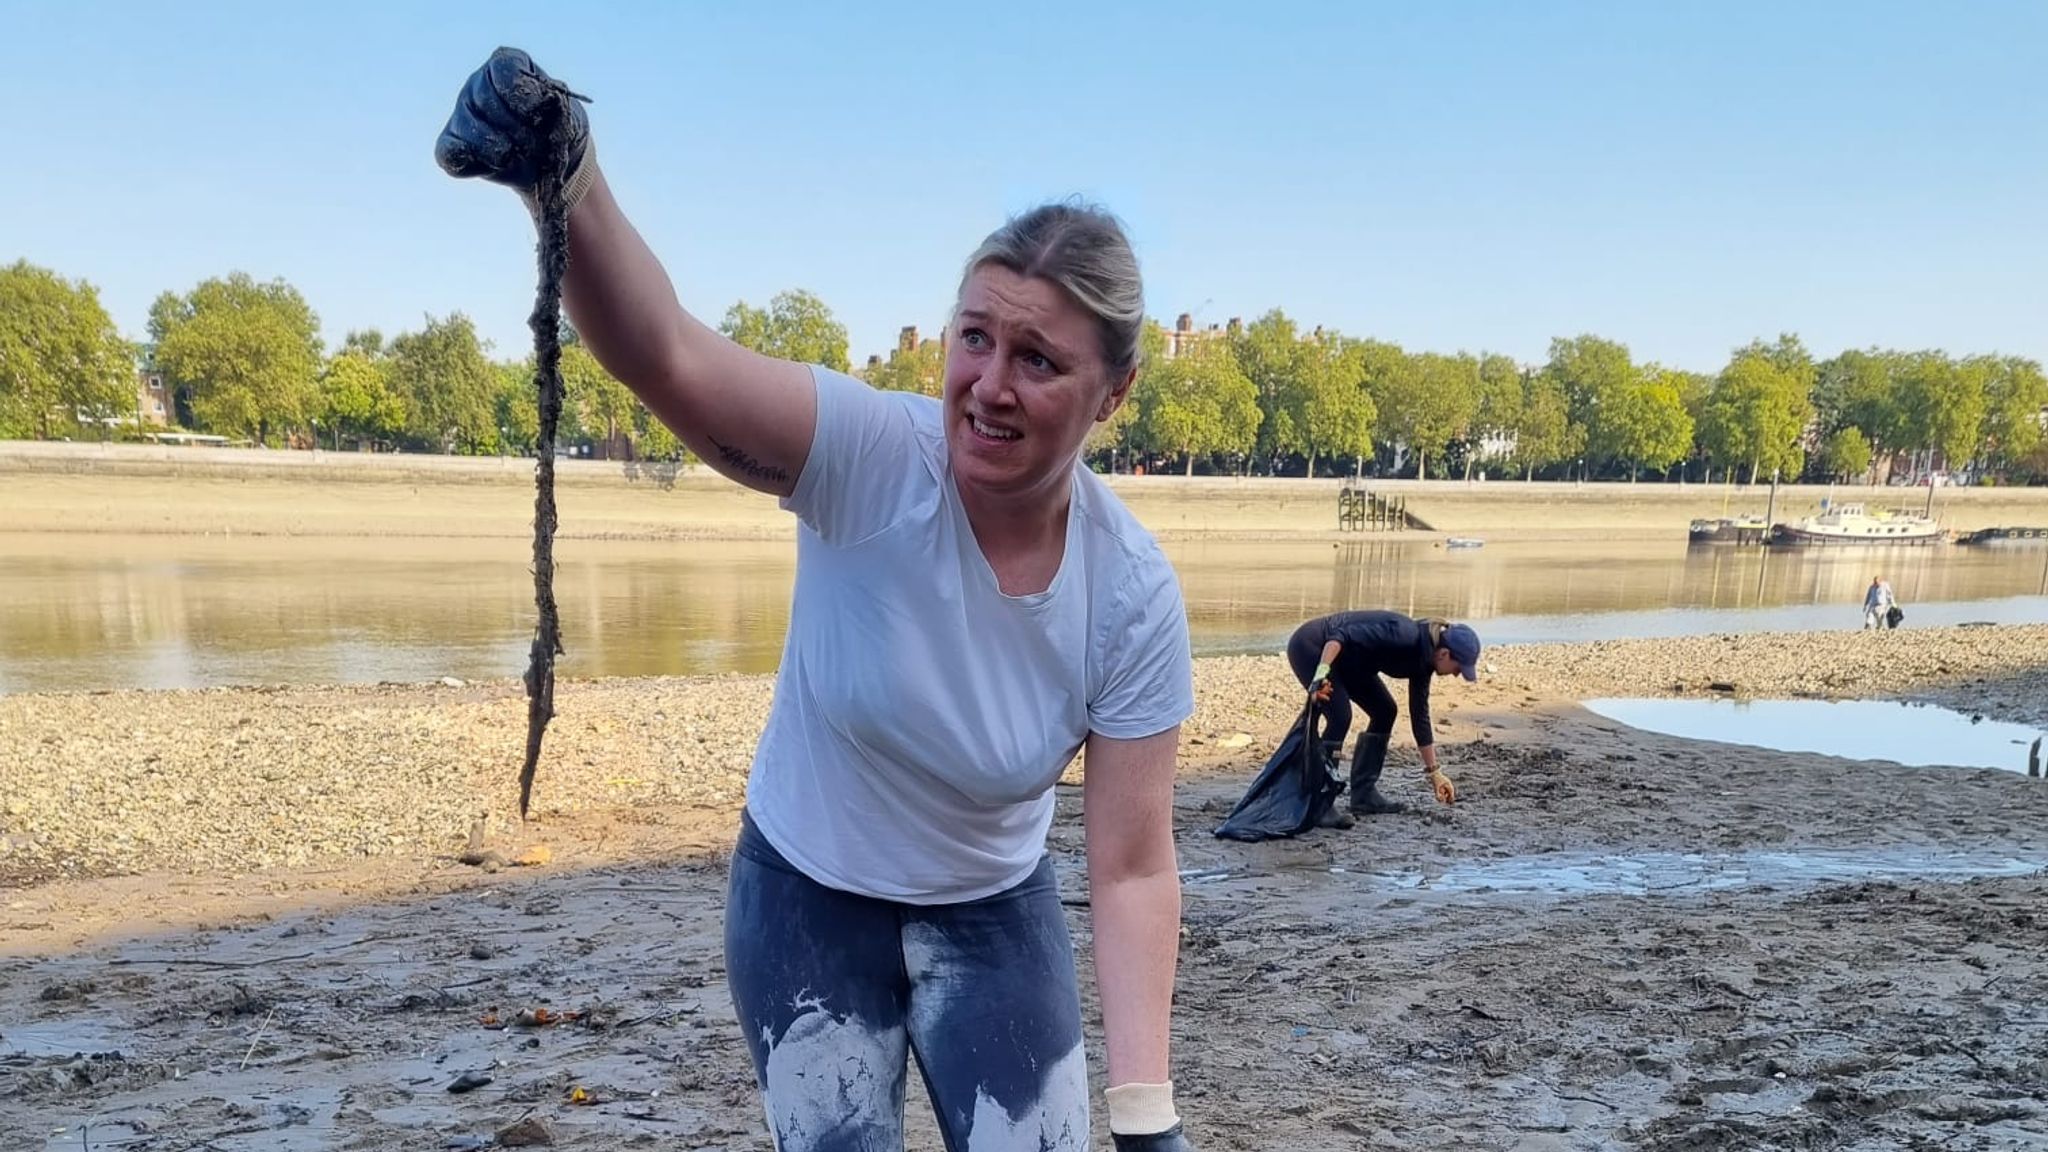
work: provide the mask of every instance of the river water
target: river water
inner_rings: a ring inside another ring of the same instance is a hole
[[[534,616],[529,542],[515,539],[451,540],[0,534],[0,692],[514,677],[524,671]],[[1775,552],[1669,543],[1491,543],[1481,549],[1448,549],[1423,541],[1374,540],[1356,543],[1185,543],[1167,548],[1183,582],[1197,652],[1274,651],[1302,619],[1338,609],[1376,607],[1473,620],[1487,642],[1525,642],[1750,630],[1858,628],[1862,590],[1874,574],[1888,578],[1907,611],[1906,627],[1952,622],[2048,622],[2048,549],[1925,548],[1870,551]],[[780,656],[795,549],[790,542],[599,542],[557,541],[556,591],[566,650],[558,671],[572,677],[769,671]]]

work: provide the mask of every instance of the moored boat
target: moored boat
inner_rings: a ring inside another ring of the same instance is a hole
[[[1763,540],[1768,533],[1770,525],[1764,516],[1742,516],[1738,517],[1703,518],[1694,519],[1689,526],[1689,541],[1693,543],[1730,543],[1747,544]]]
[[[1985,527],[1958,537],[1956,543],[1966,545],[2021,545],[2048,546],[2048,527],[2028,526]]]
[[[1860,504],[1843,504],[1826,508],[1818,515],[1806,517],[1794,522],[1781,522],[1772,526],[1769,541],[1773,546],[1878,545],[1926,545],[1940,542],[1944,536],[1936,521],[1910,511],[1898,510],[1873,514]]]

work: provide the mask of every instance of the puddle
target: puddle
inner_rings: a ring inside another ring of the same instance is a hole
[[[1435,894],[1573,897],[1609,895],[1683,895],[1754,888],[1790,889],[1864,880],[1958,881],[1962,879],[2027,876],[2048,870],[2048,855],[1993,851],[1958,852],[1923,849],[1815,849],[1716,853],[1554,853],[1457,864],[1439,870],[1355,871],[1339,867],[1239,871],[1220,867],[1184,870],[1181,878],[1191,894],[1291,872],[1387,892],[1430,892]]]
[[[76,1152],[81,1149],[103,1149],[114,1150],[154,1142],[148,1128],[122,1122],[102,1121],[80,1124],[77,1128],[59,1127],[50,1132],[44,1146],[47,1152]]]
[[[1394,886],[1463,894],[1648,895],[1732,890],[1753,887],[1795,887],[1864,880],[1959,880],[1967,878],[2025,876],[2048,868],[2048,858],[2022,858],[2003,853],[1971,853],[1900,850],[1813,850],[1724,853],[1556,854],[1453,865],[1434,875],[1408,874],[1372,877]]]
[[[1885,701],[1678,699],[1596,699],[1583,702],[1588,711],[1634,728],[1687,739],[1736,744],[1787,752],[1815,753],[1855,760],[1884,761],[1917,767],[1980,767],[2026,773],[2031,745],[2045,736],[2042,730],[2018,724],[1981,720],[1937,706]]]
[[[65,1059],[77,1056],[88,1056],[117,1050],[121,1044],[114,1038],[119,1026],[113,1022],[96,1020],[57,1020],[34,1023],[0,1024],[0,1057],[25,1057],[33,1059]]]

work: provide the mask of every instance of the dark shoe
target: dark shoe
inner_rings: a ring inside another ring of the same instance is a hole
[[[1367,733],[1359,737],[1350,769],[1350,808],[1353,815],[1395,814],[1406,811],[1407,805],[1386,798],[1377,791],[1377,783],[1383,771],[1389,739],[1387,735]]]

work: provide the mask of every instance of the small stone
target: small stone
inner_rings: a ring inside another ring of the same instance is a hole
[[[544,1118],[537,1116],[531,1116],[496,1131],[496,1142],[503,1147],[550,1146],[554,1144],[554,1135],[550,1126]]]
[[[494,1082],[492,1076],[472,1071],[465,1071],[447,1086],[447,1092],[455,1094],[466,1093]]]
[[[451,676],[445,676],[440,678],[439,682],[443,687],[452,688],[463,688],[468,685],[464,680]]]
[[[546,865],[552,861],[552,850],[544,844],[535,844],[523,850],[509,861],[515,867],[532,867]]]
[[[469,951],[469,957],[474,960],[488,960],[498,954],[498,950],[490,943],[486,941],[478,941],[473,943]]]

